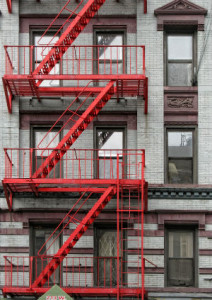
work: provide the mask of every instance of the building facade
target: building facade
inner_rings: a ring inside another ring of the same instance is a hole
[[[0,38],[1,76],[3,80],[0,89],[1,100],[0,153],[2,164],[0,171],[2,182],[0,202],[0,285],[2,296],[25,299],[36,299],[56,283],[74,298],[158,299],[192,300],[212,299],[212,181],[210,165],[212,161],[212,135],[210,131],[212,106],[212,0],[206,0],[132,0],[91,0],[85,1],[3,0],[0,7]]]

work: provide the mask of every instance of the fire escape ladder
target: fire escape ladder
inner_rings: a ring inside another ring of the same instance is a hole
[[[42,287],[62,262],[63,260],[68,254],[77,242],[81,237],[87,230],[89,226],[93,223],[96,218],[101,212],[116,192],[116,188],[113,186],[109,186],[99,199],[89,211],[78,226],[77,227],[58,251],[51,260],[32,285],[32,288]]]
[[[46,159],[34,174],[31,178],[46,178],[51,171],[62,158],[67,151],[74,143],[92,121],[98,114],[105,105],[110,99],[115,92],[115,86],[114,88],[115,81],[110,81],[106,86],[102,88],[102,90],[79,118],[75,124],[71,128],[69,131],[59,143],[57,146]]]
[[[50,73],[50,72],[60,60],[61,58],[89,22],[100,8],[104,4],[105,0],[89,0],[84,6],[80,12],[76,16],[61,36],[54,46],[45,57],[35,70],[34,69],[33,75],[46,75]],[[37,86],[41,85],[42,80],[37,81]]]

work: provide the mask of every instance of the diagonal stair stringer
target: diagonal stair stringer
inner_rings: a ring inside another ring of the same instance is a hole
[[[64,54],[89,22],[94,16],[106,0],[89,0],[82,9],[77,15],[65,31],[61,36],[54,46],[45,57],[34,71],[32,75],[46,75],[50,73],[50,72],[60,60]],[[37,86],[41,85],[42,80],[37,81]]]
[[[114,88],[115,81],[110,81],[106,86],[102,88],[102,90],[74,125],[59,143],[57,146],[47,158],[33,175],[32,178],[46,178],[46,177],[60,160],[66,152],[73,144],[82,133],[97,115],[110,99],[115,92],[115,86]]]
[[[32,285],[32,290],[33,288],[42,287],[45,283],[45,282],[49,280],[50,277],[62,262],[63,260],[68,254],[77,242],[81,237],[87,230],[89,226],[93,223],[96,218],[110,201],[113,196],[116,192],[116,187],[114,186],[109,186],[99,199],[89,211],[78,226],[77,227],[58,251],[37,278]]]

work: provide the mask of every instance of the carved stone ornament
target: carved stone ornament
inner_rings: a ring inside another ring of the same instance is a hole
[[[187,3],[186,3],[183,1],[178,1],[178,2],[174,4],[167,9],[172,10],[182,10],[189,9],[187,10],[193,9],[193,7]]]
[[[187,0],[175,0],[159,8],[154,11],[155,15],[174,14],[188,14],[205,15],[207,14],[207,10]]]
[[[193,105],[193,99],[188,97],[184,98],[180,97],[182,98],[174,97],[172,97],[167,99],[167,106],[171,108],[191,108],[195,107]]]

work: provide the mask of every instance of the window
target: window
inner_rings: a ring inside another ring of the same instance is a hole
[[[117,177],[117,155],[119,155],[119,162],[120,160],[119,169],[119,177],[123,177],[124,170],[122,170],[123,153],[125,136],[124,138],[124,129],[120,128],[110,128],[96,128],[96,137],[97,141],[96,142],[98,151],[97,156],[97,178],[101,178],[110,179]]]
[[[96,42],[95,44],[99,46],[96,50],[96,52],[95,56],[97,59],[96,69],[96,73],[101,74],[120,74],[125,73],[124,58],[124,57],[126,53],[123,52],[124,38],[124,32],[123,30],[119,31],[116,31],[112,29],[108,30],[96,30]]]
[[[61,138],[61,134],[57,134],[60,128],[61,127],[55,127],[52,131],[47,134],[47,133],[51,127],[49,126],[39,126],[35,125],[33,126],[32,127],[32,138],[31,142],[32,148],[34,148],[35,149],[33,153],[33,172],[35,172],[41,165],[51,153],[53,148],[55,148],[58,144]],[[48,176],[50,178],[60,178],[62,175],[62,160],[60,160],[57,164],[51,171]]]
[[[102,286],[109,287],[117,285],[117,231],[115,227],[111,223],[110,227],[108,224],[103,227],[103,225],[95,227],[95,238],[94,245],[96,261],[94,261],[95,266],[96,270],[95,275],[95,282],[97,286]],[[126,248],[125,244],[126,238],[123,238],[122,245],[121,244],[121,238],[120,241],[119,257],[120,267],[120,282],[124,283],[126,280],[125,276],[126,274],[125,269],[126,271],[126,259],[121,256],[126,255],[126,251],[120,251]]]
[[[167,33],[166,37],[167,39],[167,59],[166,74],[167,72],[166,84],[169,86],[191,86],[195,84],[194,76],[195,74],[195,59],[194,61],[195,56],[194,49],[195,49],[194,34],[190,33],[181,34]]]
[[[34,68],[35,70],[48,53],[53,45],[58,41],[59,37],[60,36],[54,36],[56,33],[56,31],[50,31],[45,34],[43,38],[42,36],[44,32],[45,31],[33,31],[32,35],[33,39],[33,45],[35,45],[34,52]],[[41,84],[40,86],[59,86],[59,80],[44,80]],[[60,66],[59,61],[55,66],[50,72],[50,74],[59,74]]]
[[[195,174],[196,174],[195,170],[196,166],[194,156],[194,145],[195,145],[194,141],[195,137],[194,130],[188,129],[167,129],[167,179],[168,183],[175,184],[187,184],[194,183],[195,179]]]
[[[30,248],[31,256],[35,257],[33,261],[33,279],[35,280],[51,259],[52,256],[57,253],[57,252],[61,246],[61,236],[60,236],[56,238],[59,232],[55,232],[55,233],[52,237],[51,235],[57,226],[57,224],[51,224],[53,225],[45,224],[33,224],[31,227],[31,246]],[[60,272],[59,267],[52,275],[48,281],[48,285],[52,285],[56,283],[59,283],[59,277],[60,279],[59,272]],[[43,255],[43,257],[37,256],[39,255]],[[42,248],[40,252],[38,251]]]
[[[167,282],[167,286],[194,286],[195,284],[196,263],[195,262],[195,230],[189,228],[187,229],[183,228],[168,228],[166,234],[167,243],[166,244],[166,253],[167,257],[166,261],[167,269],[166,267]]]

